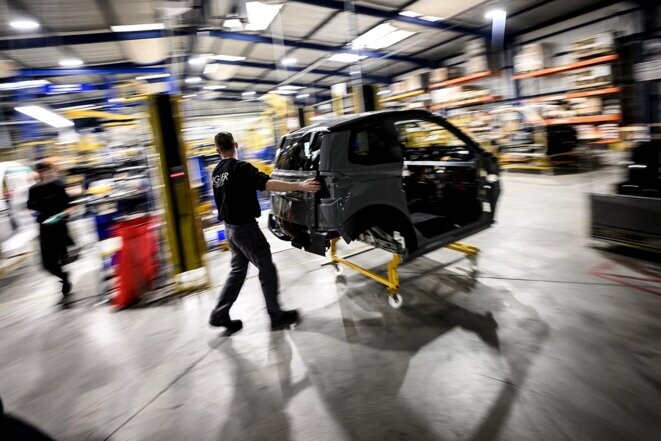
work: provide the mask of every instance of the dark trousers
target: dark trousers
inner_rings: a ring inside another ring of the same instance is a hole
[[[230,308],[236,300],[245,280],[249,263],[255,265],[259,271],[259,277],[268,312],[271,317],[276,317],[282,313],[278,300],[279,291],[277,270],[272,260],[270,246],[257,223],[241,225],[225,225],[226,236],[231,252],[231,270],[224,286],[221,291],[218,302],[211,315],[218,318],[229,317]]]
[[[50,226],[48,225],[41,225],[39,238],[42,264],[44,268],[50,273],[63,281],[68,280],[68,274],[62,270],[62,263],[67,251],[67,247],[70,241],[66,224],[63,223]]]

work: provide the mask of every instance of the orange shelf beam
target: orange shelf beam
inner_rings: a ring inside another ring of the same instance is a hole
[[[516,80],[519,79],[538,77],[553,75],[578,69],[591,66],[612,62],[618,60],[618,55],[607,55],[569,64],[526,73],[515,75],[512,78]]]
[[[606,115],[587,116],[579,117],[561,118],[549,119],[544,121],[546,125],[567,124],[586,124],[604,122],[618,122],[622,119],[620,114],[610,114]]]
[[[455,107],[459,107],[472,105],[490,102],[497,100],[501,98],[500,96],[487,96],[483,97],[469,99],[435,104],[430,107],[432,111],[444,108]]]
[[[428,89],[436,89],[444,87],[453,86],[464,84],[479,80],[485,78],[490,77],[496,75],[491,71],[485,71],[465,76],[454,79],[448,80],[438,83],[430,84]]]
[[[619,139],[601,139],[603,140],[597,140],[587,142],[590,144],[608,144],[621,142],[621,140]]]
[[[422,94],[426,92],[423,90],[415,90],[417,91],[413,91],[388,97],[382,98],[380,100],[381,103],[386,102],[394,101],[417,96]]]
[[[562,100],[602,95],[619,93],[622,89],[619,87],[611,87],[607,88],[586,91],[580,92],[572,92],[568,93],[534,98],[527,100],[527,101],[536,103],[541,102],[555,100]]]

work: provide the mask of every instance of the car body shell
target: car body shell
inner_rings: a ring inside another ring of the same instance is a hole
[[[382,249],[400,254],[407,260],[447,245],[489,227],[493,222],[499,192],[498,167],[494,158],[466,135],[443,118],[422,110],[373,112],[346,117],[304,128],[283,137],[276,158],[272,178],[293,182],[315,177],[321,184],[321,192],[314,194],[298,192],[272,194],[269,228],[276,236],[310,252],[324,255],[332,238],[341,237],[347,242],[358,239]],[[406,149],[392,129],[403,125],[430,124],[449,133],[457,146],[449,148],[447,155],[435,155],[435,149]],[[382,163],[359,163],[351,151],[366,126],[389,133],[380,135],[392,159]],[[305,161],[289,147],[296,140],[307,139]],[[417,187],[430,189],[431,197],[416,197]],[[452,211],[443,207],[443,197],[455,200]],[[458,189],[464,189],[463,199],[447,195]],[[470,221],[462,219],[462,206],[472,213]],[[420,210],[415,207],[418,199],[426,199],[426,208]]]

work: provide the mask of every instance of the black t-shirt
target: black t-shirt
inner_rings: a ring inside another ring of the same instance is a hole
[[[66,192],[64,183],[61,180],[57,179],[49,182],[36,184],[29,189],[29,193],[27,207],[38,212],[37,222],[42,223],[47,219],[63,211],[69,207],[71,199]]]
[[[246,162],[231,158],[221,160],[212,173],[212,179],[213,191],[218,211],[218,219],[230,225],[237,225],[254,223],[256,218],[260,216],[261,212],[256,192],[258,190],[263,191],[270,177],[260,171],[252,165]]]

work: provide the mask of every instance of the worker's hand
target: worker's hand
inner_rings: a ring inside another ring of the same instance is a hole
[[[313,179],[308,179],[306,180],[298,183],[299,190],[301,191],[313,193],[319,191],[320,189],[320,183]]]

